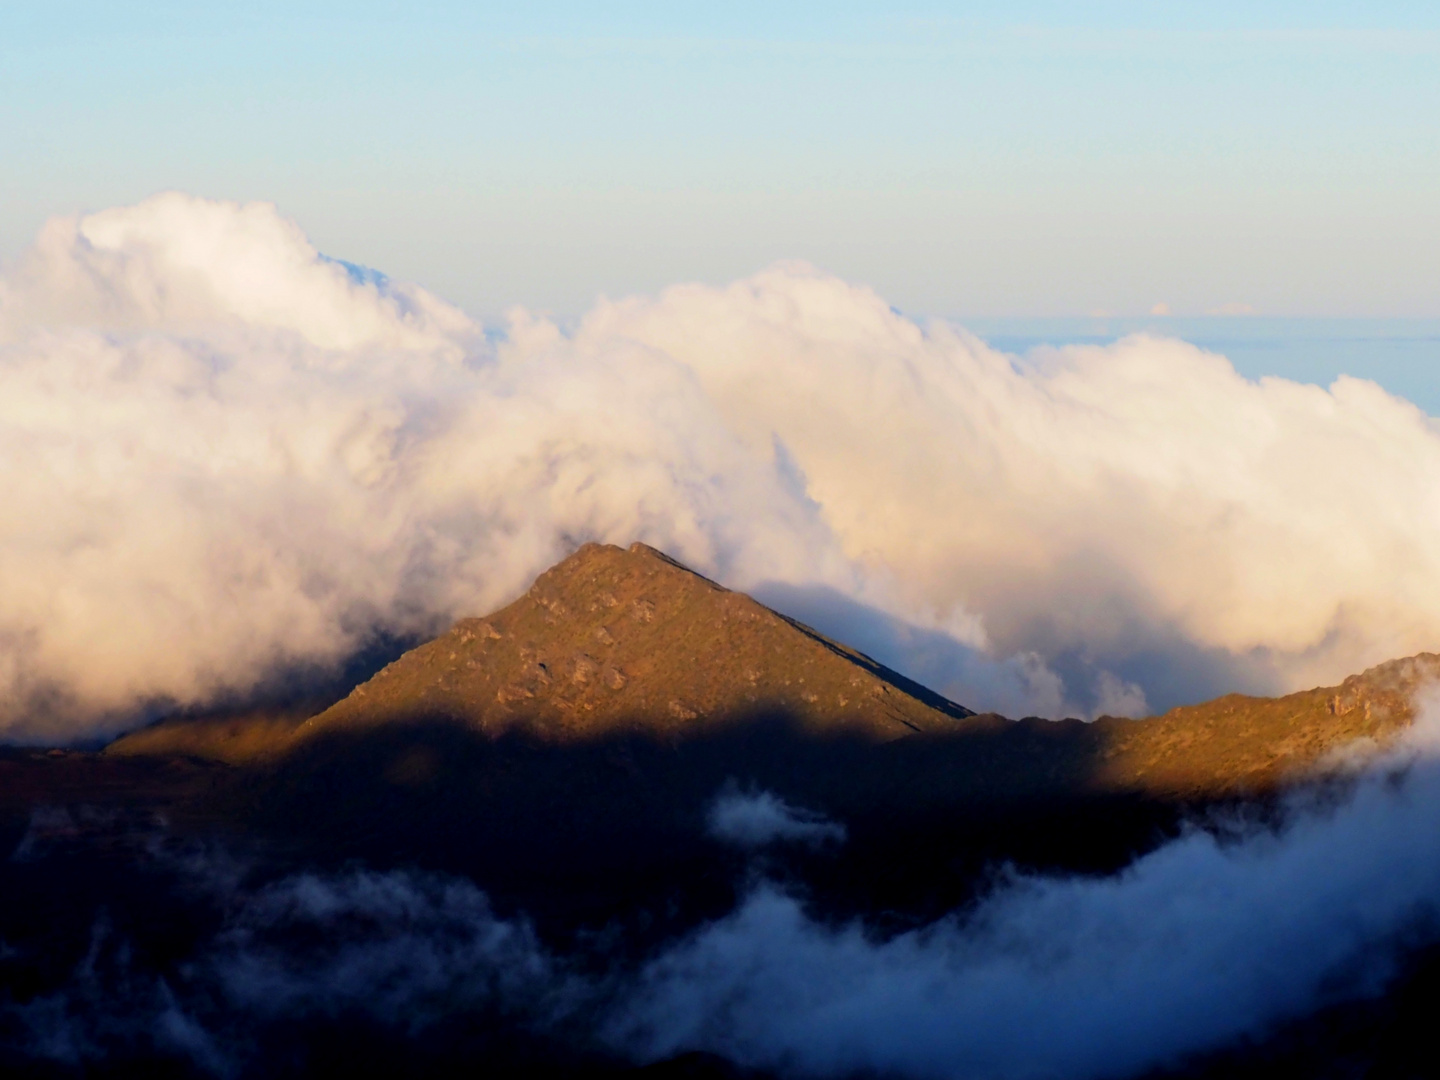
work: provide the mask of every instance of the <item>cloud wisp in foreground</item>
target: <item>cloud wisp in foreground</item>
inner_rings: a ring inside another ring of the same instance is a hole
[[[1344,377],[1328,388],[1240,377],[1225,359],[1180,342],[1146,337],[1013,358],[945,322],[915,323],[870,291],[800,265],[780,265],[723,288],[681,285],[653,297],[599,302],[571,331],[521,311],[496,335],[426,292],[324,257],[275,209],[166,194],[133,206],[51,223],[0,282],[0,729],[9,739],[76,740],[112,732],[159,708],[245,693],[287,667],[335,664],[378,634],[421,635],[499,605],[582,540],[646,541],[728,584],[806,602],[821,630],[874,642],[880,658],[975,708],[1046,715],[1143,710],[1236,688],[1276,690],[1336,680],[1370,663],[1433,646],[1440,632],[1440,435],[1420,410],[1364,381]]]
[[[815,847],[843,843],[846,837],[845,827],[817,813],[793,806],[772,792],[762,790],[743,791],[736,787],[728,787],[719,794],[710,807],[706,822],[708,834],[716,840],[742,849],[759,850],[773,845],[798,844]]]

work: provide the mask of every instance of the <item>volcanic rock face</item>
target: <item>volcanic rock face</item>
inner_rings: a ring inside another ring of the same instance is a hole
[[[304,725],[301,738],[348,726],[412,720],[455,720],[494,735],[520,729],[559,743],[638,730],[677,737],[732,722],[781,716],[805,730],[840,731],[886,741],[914,733],[947,730],[972,713],[854,651],[780,615],[743,594],[729,591],[641,543],[628,548],[590,544],[540,576],[523,598],[489,617],[464,619],[443,636],[406,654],[342,701]]]

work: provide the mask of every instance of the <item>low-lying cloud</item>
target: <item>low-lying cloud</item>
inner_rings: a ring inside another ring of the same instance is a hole
[[[171,970],[159,970],[102,914],[92,929],[90,949],[65,986],[22,1002],[0,1001],[0,1048],[22,1057],[79,1067],[98,1062],[181,1060],[215,1076],[252,1075],[297,1054],[291,1043],[325,1023],[355,1019],[417,1040],[457,1017],[488,1016],[516,1030],[553,1033],[596,996],[596,986],[576,978],[541,947],[527,923],[495,917],[485,895],[466,880],[409,872],[294,875],[253,890],[237,889],[224,858],[213,853],[190,861],[178,887],[205,897],[226,913],[219,930]]]
[[[757,890],[732,914],[654,959],[611,1021],[609,1036],[648,1059],[696,1048],[715,1051],[741,1063],[818,1076],[873,1073],[923,1078],[1124,1077],[1235,1041],[1333,1002],[1382,989],[1404,948],[1436,937],[1440,923],[1440,773],[1433,753],[1440,724],[1433,702],[1417,733],[1398,754],[1373,763],[1345,799],[1294,804],[1277,831],[1238,826],[1230,833],[1195,830],[1106,878],[1017,877],[1002,885],[972,912],[886,939],[875,938],[863,925],[825,926],[808,917],[801,901],[770,886]]]
[[[696,1049],[796,1076],[849,1076],[868,1072],[912,1078],[1127,1077],[1253,1036],[1321,1007],[1382,991],[1408,949],[1440,937],[1440,715],[1432,701],[1401,747],[1365,761],[1343,786],[1296,795],[1277,824],[1197,828],[1108,877],[1008,876],[973,908],[912,931],[884,936],[861,923],[822,923],[798,897],[762,882],[729,915],[655,948],[638,967],[607,950],[564,956],[544,946],[521,917],[500,918],[470,881],[408,871],[297,874],[254,888],[215,854],[178,862],[183,889],[210,899],[221,916],[218,927],[164,973],[151,969],[102,918],[69,983],[22,1003],[0,1003],[0,1049],[77,1065],[95,1059],[178,1057],[221,1077],[250,1071],[321,1023],[358,1019],[433,1051],[446,1022],[483,1016],[557,1044],[648,1061]],[[64,838],[63,824],[46,818],[38,833]],[[771,820],[794,821],[794,810],[766,808]],[[43,860],[46,845],[37,841],[23,857]]]
[[[1328,388],[1240,377],[1223,357],[1152,336],[1010,357],[949,323],[911,321],[869,290],[790,263],[722,288],[694,285],[595,306],[570,330],[521,311],[494,333],[422,290],[324,257],[275,209],[167,194],[138,205],[52,222],[0,282],[0,730],[11,739],[74,740],[116,731],[148,710],[244,693],[288,665],[335,664],[378,634],[419,635],[499,605],[581,541],[649,542],[732,586],[824,590],[890,627],[886,660],[974,708],[1054,715],[1144,710],[1231,689],[1278,690],[1336,680],[1373,662],[1435,646],[1440,629],[1440,436],[1420,410],[1365,381],[1344,377]]]

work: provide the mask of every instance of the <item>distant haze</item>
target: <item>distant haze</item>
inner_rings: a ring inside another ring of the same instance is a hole
[[[1227,357],[1240,373],[1252,379],[1274,376],[1327,386],[1343,374],[1376,381],[1390,392],[1414,402],[1432,416],[1440,416],[1440,318],[1286,318],[1257,315],[1210,315],[1194,317],[965,318],[963,324],[999,350],[1024,354],[1038,348],[1077,344],[1107,344],[1127,335],[1141,332],[1177,337]]]

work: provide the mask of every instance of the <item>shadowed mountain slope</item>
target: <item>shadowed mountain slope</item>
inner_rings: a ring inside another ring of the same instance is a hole
[[[314,711],[299,711],[283,708],[261,708],[193,716],[169,717],[119,737],[101,752],[111,758],[144,757],[175,757],[192,758],[238,766],[255,764],[276,758],[288,748],[296,732]]]

